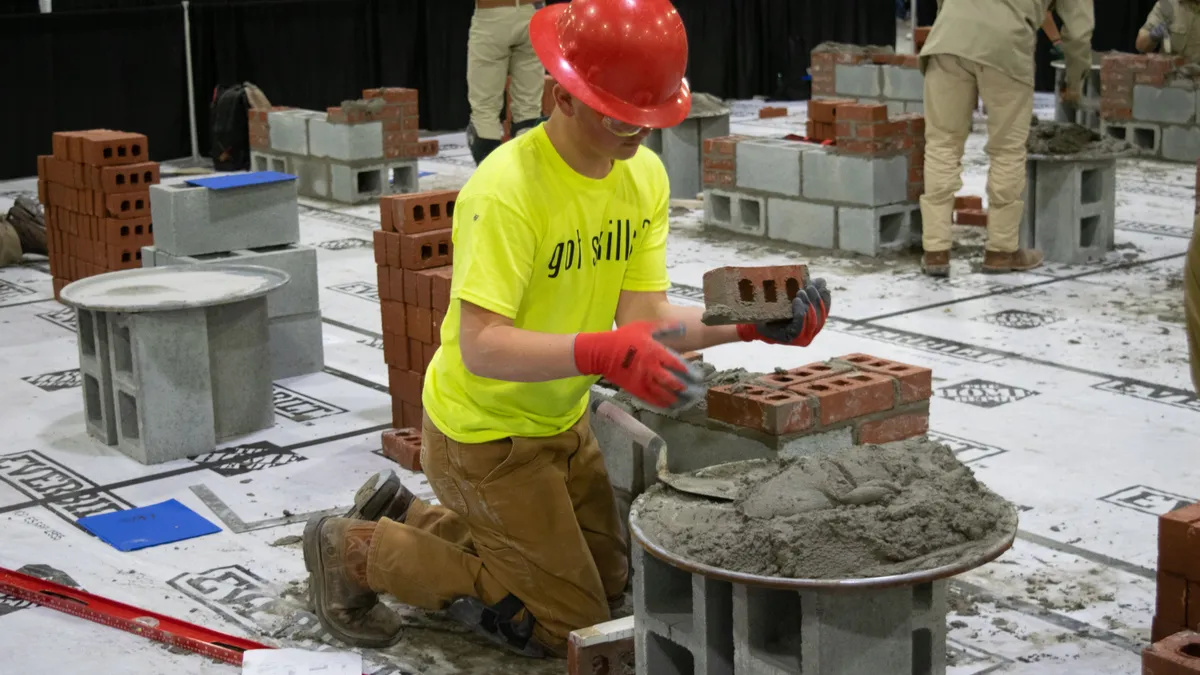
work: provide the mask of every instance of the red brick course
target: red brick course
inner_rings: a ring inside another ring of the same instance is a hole
[[[806,397],[787,390],[771,389],[749,385],[725,385],[709,388],[706,398],[709,416],[735,425],[758,430],[768,434],[778,436],[804,431],[812,426],[813,414],[809,401]]]

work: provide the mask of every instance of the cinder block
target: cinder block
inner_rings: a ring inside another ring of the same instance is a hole
[[[308,127],[309,131],[309,154],[314,157],[332,159],[344,162],[356,162],[375,159],[381,160],[384,156],[383,133],[383,122],[371,122],[356,124],[335,124],[321,119],[310,119]]]
[[[923,102],[904,102],[904,113],[911,113],[924,115],[924,103]]]
[[[909,204],[897,204],[876,208],[866,208],[843,206],[838,208],[838,248],[874,257],[885,251],[903,251],[921,239],[920,206]]]
[[[324,369],[323,332],[320,312],[315,313],[277,317],[270,320],[269,329],[271,379],[278,380],[318,372]]]
[[[162,252],[153,247],[143,247],[143,266],[160,266],[186,264],[240,264],[260,266],[283,271],[289,275],[288,283],[267,295],[268,317],[273,318],[298,314],[309,314],[320,311],[319,300],[317,253],[315,248],[303,245],[291,244],[285,245],[190,256],[174,256]],[[147,264],[147,250],[153,254],[154,264]]]
[[[808,199],[862,206],[882,206],[906,201],[908,196],[908,158],[904,156],[880,158],[846,155],[829,152],[805,152],[803,171],[804,197]]]
[[[108,313],[82,309],[77,309],[77,333],[85,417],[88,433],[107,445],[117,445],[117,437],[109,340]]]
[[[251,150],[251,170],[257,172],[274,171],[282,173],[290,173],[294,174],[296,170],[293,164],[304,159],[299,157],[289,157],[259,150]]]
[[[836,249],[837,217],[837,209],[834,205],[773,197],[767,199],[769,228],[767,234],[769,238],[826,249]]]
[[[299,219],[296,180],[289,180],[217,191],[185,184],[155,185],[150,188],[152,216],[155,227],[155,246],[160,251],[176,255],[195,255],[296,243],[299,239]]]
[[[835,69],[836,87],[836,93],[840,96],[879,98],[883,96],[883,87],[882,66],[870,63],[854,65],[838,64]]]
[[[390,178],[390,186],[386,193],[390,194],[403,194],[420,192],[418,164],[416,160],[404,160],[389,163],[387,167]]]
[[[269,129],[269,140],[271,149],[280,152],[304,156],[309,154],[308,131],[308,121],[316,112],[294,109],[287,110],[273,111],[267,113]]]
[[[1027,164],[1027,184],[1024,215],[1020,232],[1022,246],[1041,248],[1048,261],[1076,264],[1103,259],[1114,246],[1116,173],[1116,160],[1084,162],[1065,162],[1031,159]]]
[[[916,102],[923,101],[924,89],[924,77],[920,69],[885,65],[881,66],[883,82],[883,97],[887,99],[897,99]]]
[[[205,309],[209,376],[212,395],[213,430],[217,442],[273,427],[275,418],[273,390],[270,366],[270,352],[266,298],[261,297],[236,303],[213,306]],[[175,386],[183,388],[178,380]]]
[[[702,144],[698,119],[694,118],[685,120],[674,127],[662,130],[662,146],[661,157],[668,174],[672,198],[692,199],[702,189],[701,182]]]
[[[337,162],[330,162],[331,185],[330,198],[335,201],[348,204],[357,204],[373,201],[390,191],[390,174],[388,166],[380,165],[355,166]]]
[[[661,129],[653,129],[645,138],[643,141],[643,145],[657,154],[661,155],[663,151],[663,133]]]
[[[1143,154],[1150,156],[1157,156],[1161,151],[1162,132],[1160,126],[1153,124],[1127,123],[1121,123],[1109,121],[1103,121],[1101,131],[1106,136],[1124,141],[1136,148]]]
[[[1133,102],[1134,120],[1179,125],[1187,124],[1196,118],[1197,97],[1194,90],[1175,87],[1154,87],[1146,85],[1135,85],[1134,90]]]
[[[703,321],[710,325],[729,324],[786,319],[792,316],[792,301],[809,282],[808,269],[803,265],[782,265],[777,266],[739,267],[728,266],[709,270],[703,276],[704,297],[706,309]]]
[[[329,160],[310,157],[291,157],[290,162],[289,172],[297,177],[299,195],[321,199],[330,199],[332,195],[331,190],[332,181],[330,164]]]
[[[1162,132],[1162,157],[1167,160],[1193,163],[1200,159],[1200,128],[1193,126],[1164,126]]]
[[[738,188],[761,191],[786,196],[799,197],[802,193],[802,159],[807,147],[814,147],[809,144],[777,139],[754,139],[738,142],[736,149],[736,184]]]
[[[633,566],[635,620],[634,625],[636,672],[660,675],[692,675],[696,673],[732,673],[734,660],[732,584],[711,580],[679,570],[651,556],[639,546],[634,549],[631,559]]]
[[[766,198],[749,194],[716,190],[705,190],[704,195],[705,223],[738,233],[755,236],[766,236],[768,216],[766,209]]]

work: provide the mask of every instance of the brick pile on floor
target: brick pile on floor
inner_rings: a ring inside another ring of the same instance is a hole
[[[44,210],[54,295],[58,299],[62,288],[73,281],[110,271],[141,267],[141,248],[153,244],[153,229],[150,210],[149,186],[160,181],[160,164],[148,160],[147,138],[141,134],[107,130],[56,132],[52,138],[53,155],[38,157],[38,194]]]
[[[988,215],[983,206],[982,198],[978,196],[956,196],[954,206],[954,223],[959,225],[985,227],[988,223]]]
[[[1200,635],[1194,631],[1200,630],[1200,503],[1195,503],[1160,516],[1158,528],[1158,557],[1156,611],[1152,625],[1151,639],[1153,644],[1143,652],[1143,672],[1165,675],[1181,675],[1200,674]]]
[[[384,453],[409,470],[420,471],[419,457],[422,417],[421,396],[425,372],[440,342],[440,329],[449,305],[453,252],[451,229],[454,205],[459,192],[448,190],[381,197],[381,230],[373,234],[384,340],[384,357],[388,367],[394,430],[383,434]]]

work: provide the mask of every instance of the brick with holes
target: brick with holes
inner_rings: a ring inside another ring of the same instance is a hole
[[[1143,675],[1200,675],[1200,634],[1186,629],[1158,641],[1143,651],[1142,671]]]
[[[422,472],[420,459],[422,438],[420,430],[416,428],[405,428],[385,431],[382,434],[382,447],[384,455],[396,462],[404,469],[415,472]]]
[[[932,395],[932,369],[910,365],[860,353],[855,353],[839,357],[835,361],[845,362],[860,370],[871,372],[895,378],[897,390],[897,400],[901,405],[929,399]]]
[[[99,190],[109,194],[132,192],[147,190],[149,185],[158,184],[160,179],[160,168],[158,162],[143,162],[129,165],[101,167],[87,167],[90,171],[87,179],[88,187],[94,190]]]
[[[148,145],[146,136],[135,133],[101,130],[86,131],[80,142],[80,157],[71,160],[95,166],[110,166],[145,162],[148,157]]]
[[[635,664],[634,627],[634,617],[630,616],[579,629],[570,633],[568,641],[567,658],[567,675],[617,675],[634,672]]]
[[[453,255],[452,232],[451,228],[447,228],[416,234],[399,234],[399,267],[408,270],[422,270],[451,264]]]
[[[812,397],[816,400],[820,423],[828,425],[889,410],[895,406],[896,399],[895,388],[891,377],[871,372],[853,372],[808,382],[790,387],[789,391]]]
[[[706,397],[708,417],[733,425],[757,430],[775,436],[780,436],[804,431],[813,425],[814,417],[811,405],[807,397],[788,390],[774,389],[743,384],[715,386],[708,390]]]
[[[745,267],[724,267],[711,270],[705,273],[703,283],[706,309],[702,321],[708,325],[724,325],[792,318],[791,300],[810,282],[806,265],[786,265],[779,266]]]
[[[1200,525],[1200,503],[1195,503],[1159,516],[1158,533],[1159,554],[1158,559],[1158,572],[1172,574],[1187,577],[1193,562],[1200,558],[1200,543],[1190,537],[1188,531]]]
[[[833,362],[818,362],[796,368],[785,370],[779,369],[774,373],[757,378],[752,383],[759,386],[782,389],[812,381],[821,379],[854,370],[849,364]]]
[[[381,198],[382,230],[389,232],[397,232],[405,234],[418,234],[451,227],[458,190],[442,190],[408,194],[390,195]]]

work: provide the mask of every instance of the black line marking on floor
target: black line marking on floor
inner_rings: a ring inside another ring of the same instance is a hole
[[[1017,534],[1018,539],[1048,548],[1063,553],[1071,555],[1136,576],[1151,580],[1155,580],[1157,576],[1156,571],[1151,569],[1069,544],[1064,543],[1027,531],[1019,530]]]
[[[1145,645],[1112,632],[1045,608],[1035,603],[1011,597],[1005,598],[997,597],[984,588],[966,581],[955,579],[949,583],[976,601],[994,605],[998,608],[1017,612],[1051,624],[1083,638],[1095,639],[1125,651],[1140,654]]]
[[[0,305],[0,310],[15,307],[17,307],[55,301],[54,297],[37,299],[11,303]]]
[[[323,317],[322,322],[348,331],[357,333],[361,335],[378,339],[382,339],[383,335],[375,332],[335,320]]]
[[[384,393],[390,393],[388,386],[380,384],[350,373],[329,367],[325,367],[324,372],[332,376]]]

